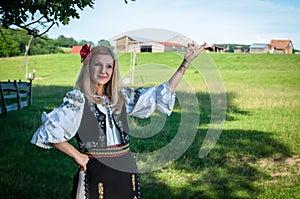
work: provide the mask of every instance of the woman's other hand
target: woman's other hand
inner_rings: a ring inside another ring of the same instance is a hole
[[[88,155],[80,153],[73,159],[76,161],[80,168],[80,170],[84,170],[82,171],[86,172],[87,164],[89,160],[89,159]]]
[[[185,64],[189,65],[199,54],[205,47],[206,46],[206,42],[204,42],[199,48],[197,44],[197,42],[196,44],[193,40],[191,44],[189,42],[188,46],[187,51],[184,56],[184,61],[188,63]]]

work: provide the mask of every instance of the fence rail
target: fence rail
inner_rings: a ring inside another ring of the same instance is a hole
[[[23,82],[14,80],[12,83],[9,79],[8,82],[0,82],[1,101],[1,105],[0,114],[7,114],[9,111],[18,110],[24,107],[29,106],[32,104],[32,81],[31,78],[29,82]]]

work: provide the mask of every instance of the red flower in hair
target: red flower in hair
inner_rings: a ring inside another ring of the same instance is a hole
[[[82,47],[80,51],[81,61],[82,62],[84,62],[86,64],[90,58],[91,57],[91,53],[90,46],[86,44],[83,46]]]

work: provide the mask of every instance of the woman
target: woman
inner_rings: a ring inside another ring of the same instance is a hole
[[[172,111],[175,99],[175,95],[174,91],[181,78],[193,59],[197,56],[202,49],[193,42],[189,45],[183,61],[178,69],[168,82],[161,84],[158,88],[152,87],[141,89],[133,89],[125,87],[121,87],[118,63],[116,56],[112,50],[102,46],[96,47],[91,50],[88,45],[84,45],[80,52],[83,64],[74,89],[66,94],[60,107],[47,114],[43,111],[42,118],[42,124],[37,130],[33,136],[31,142],[39,147],[48,148],[56,148],[74,159],[80,168],[74,179],[73,198],[114,198],[118,199],[123,198],[141,198],[138,172],[135,160],[131,155],[129,147],[128,126],[126,116],[130,115],[141,118],[145,118],[151,115],[153,111],[157,108],[163,113],[170,115]],[[75,136],[78,142],[79,149],[74,148],[68,141]]]

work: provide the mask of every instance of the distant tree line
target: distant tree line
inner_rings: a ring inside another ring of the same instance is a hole
[[[44,35],[55,25],[59,26],[59,24],[65,25],[69,24],[71,19],[80,19],[79,11],[89,7],[93,9],[93,6],[96,0],[55,0],[57,1],[50,0],[44,1],[46,0],[19,0],[15,1],[1,0],[0,3],[0,25],[5,28],[11,28],[12,26],[16,27],[21,28],[31,35],[35,37],[40,37]],[[2,31],[0,28],[0,35],[2,35]],[[127,5],[128,1],[123,0]]]
[[[64,53],[63,48],[70,48],[74,46],[81,46],[85,44],[89,44],[91,46],[96,46],[92,41],[82,40],[78,42],[74,38],[70,37],[70,38],[60,35],[57,39],[53,39],[46,36],[37,37],[32,39],[29,50],[28,55],[50,54],[55,53]],[[31,37],[26,30],[18,29],[7,29],[0,27],[4,37],[0,37],[0,57],[23,56],[26,51],[26,47]],[[106,46],[112,48],[112,47],[109,41],[102,39],[98,41],[97,45],[101,45]]]

